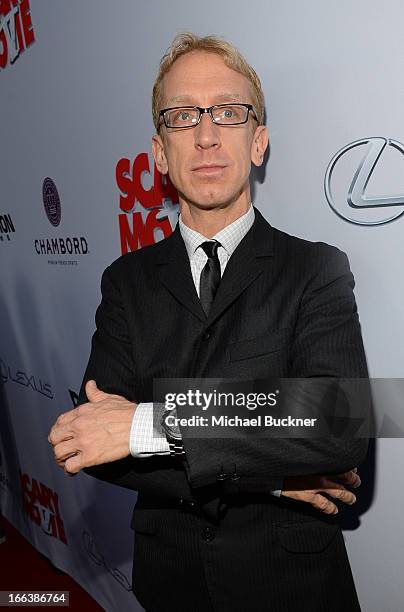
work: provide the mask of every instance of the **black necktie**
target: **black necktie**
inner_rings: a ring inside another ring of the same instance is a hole
[[[219,242],[215,241],[206,241],[200,245],[208,257],[208,259],[201,273],[200,280],[200,300],[204,311],[207,317],[221,279],[221,271],[219,259],[217,253],[218,247],[221,246]]]

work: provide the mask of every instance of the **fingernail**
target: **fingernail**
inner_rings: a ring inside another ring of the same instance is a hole
[[[353,485],[354,488],[356,488],[360,486],[361,484],[361,480],[359,476]]]
[[[356,496],[353,496],[353,500],[351,501],[351,505],[355,503],[357,501]]]

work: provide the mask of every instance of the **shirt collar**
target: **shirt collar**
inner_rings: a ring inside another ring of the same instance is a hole
[[[178,223],[180,232],[185,244],[188,255],[190,259],[201,244],[207,240],[218,240],[226,251],[229,257],[231,256],[241,241],[254,223],[255,215],[253,207],[251,203],[248,211],[233,222],[225,227],[211,238],[207,238],[198,232],[188,227],[182,220],[181,214],[179,217]]]

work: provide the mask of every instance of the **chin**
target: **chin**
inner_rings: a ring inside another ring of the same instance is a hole
[[[226,206],[230,204],[237,199],[238,195],[231,193],[223,193],[223,191],[216,190],[212,190],[208,192],[203,193],[202,189],[197,191],[197,192],[188,198],[187,198],[189,202],[203,209],[212,209],[217,208],[220,206]]]
[[[229,205],[234,199],[228,199],[221,197],[217,197],[213,199],[203,199],[199,198],[198,201],[189,201],[197,207],[204,210],[211,210]]]

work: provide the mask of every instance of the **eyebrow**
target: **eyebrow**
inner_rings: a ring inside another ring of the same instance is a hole
[[[186,94],[182,94],[171,98],[167,101],[168,106],[173,103],[183,102],[187,103],[194,104],[195,97]],[[240,94],[236,93],[222,93],[213,97],[217,100],[223,101],[227,101],[240,100],[241,98]]]

